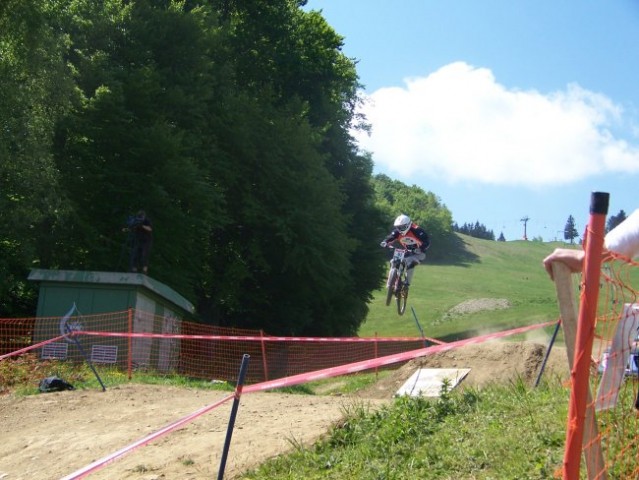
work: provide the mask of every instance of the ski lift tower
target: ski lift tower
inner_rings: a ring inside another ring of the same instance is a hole
[[[528,216],[524,216],[520,221],[522,221],[524,225],[524,229],[523,240],[528,240],[527,235],[527,222],[529,221],[529,217]]]

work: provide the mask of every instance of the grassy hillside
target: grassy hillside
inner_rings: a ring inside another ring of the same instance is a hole
[[[387,308],[385,304],[385,287],[379,289],[375,294],[368,317],[359,332],[360,336],[390,336],[405,335],[412,336],[420,334],[412,310],[413,308],[425,335],[450,341],[475,336],[482,333],[544,322],[559,318],[554,284],[548,277],[541,263],[543,258],[555,248],[567,245],[557,242],[548,243],[525,241],[500,242],[484,240],[462,235],[455,235],[449,245],[438,245],[435,240],[432,249],[445,249],[446,253],[436,252],[443,258],[436,260],[427,259],[426,263],[418,267],[414,277],[406,313],[399,318],[393,303]],[[450,309],[465,301],[482,298],[505,299],[510,304],[510,308],[451,315]]]

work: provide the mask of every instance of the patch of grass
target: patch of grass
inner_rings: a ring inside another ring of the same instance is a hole
[[[283,387],[275,389],[268,391],[280,393],[297,394],[310,395],[314,395],[313,390],[306,384],[301,384],[299,385],[295,385]]]
[[[339,377],[316,381],[307,384],[316,394],[329,395],[340,395],[353,393],[368,387],[374,384],[378,381],[387,377],[393,372],[389,370],[381,370],[377,372],[365,372],[349,375],[344,375]]]
[[[20,395],[30,395],[39,393],[38,387],[41,380],[47,377],[56,376],[71,384],[78,390],[87,389],[99,389],[101,385],[94,372],[86,362],[79,363],[51,360],[39,360],[34,354],[27,354],[13,359],[7,359],[0,363],[0,394],[11,392]],[[193,379],[177,375],[158,375],[151,372],[134,372],[132,379],[135,383],[173,386],[213,390],[233,391],[235,386],[225,382],[214,382],[198,379]],[[100,365],[93,365],[101,380],[107,388],[130,382],[128,375],[116,367]]]
[[[167,385],[188,388],[193,388],[211,390],[232,391],[235,389],[235,385],[228,382],[220,381],[213,381],[185,377],[175,374],[171,375],[167,374],[155,374],[152,372],[145,372],[143,373],[135,373],[132,379],[137,383],[156,385]]]
[[[50,376],[57,376],[65,380],[72,385],[86,383],[87,375],[91,373],[87,364],[75,364],[68,362],[63,362],[52,360],[39,360],[34,354],[26,354],[19,357],[7,359],[0,363],[0,385],[3,393],[10,391],[25,395],[37,393],[38,391],[39,382],[43,379]]]
[[[390,375],[391,371],[387,370],[382,370],[378,372],[365,372],[313,381],[299,385],[274,389],[273,392],[284,393],[315,395],[343,395],[353,393],[363,389]]]
[[[308,479],[376,479],[391,478],[401,480],[416,479],[467,479],[479,480],[524,478],[533,480],[552,478],[555,470],[562,462],[568,394],[558,380],[542,382],[538,388],[532,390],[519,381],[506,385],[490,385],[482,390],[444,391],[438,400],[403,397],[372,413],[362,408],[355,409],[321,441],[308,448],[298,446],[292,454],[278,457],[245,474],[242,478],[255,480],[303,478]]]

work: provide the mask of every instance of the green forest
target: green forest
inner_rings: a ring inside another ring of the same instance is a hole
[[[26,278],[32,268],[102,271],[128,271],[127,233],[122,232],[128,217],[143,208],[154,223],[149,275],[173,288],[196,306],[197,320],[217,325],[261,329],[275,335],[353,335],[365,318],[373,292],[380,287],[386,273],[385,252],[378,246],[398,213],[407,212],[433,236],[433,256],[439,240],[451,235],[452,215],[434,194],[373,173],[372,154],[358,150],[351,132],[370,128],[356,110],[362,100],[356,61],[342,53],[343,39],[322,17],[321,12],[305,10],[303,0],[3,0],[0,9],[0,317],[34,316],[37,290]]]

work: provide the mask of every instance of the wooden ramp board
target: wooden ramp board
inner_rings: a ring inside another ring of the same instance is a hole
[[[395,395],[398,396],[407,395],[415,397],[419,396],[426,397],[439,397],[445,379],[447,379],[451,390],[456,387],[461,380],[470,372],[470,368],[461,369],[457,368],[422,368],[415,371],[411,377],[402,385]]]

